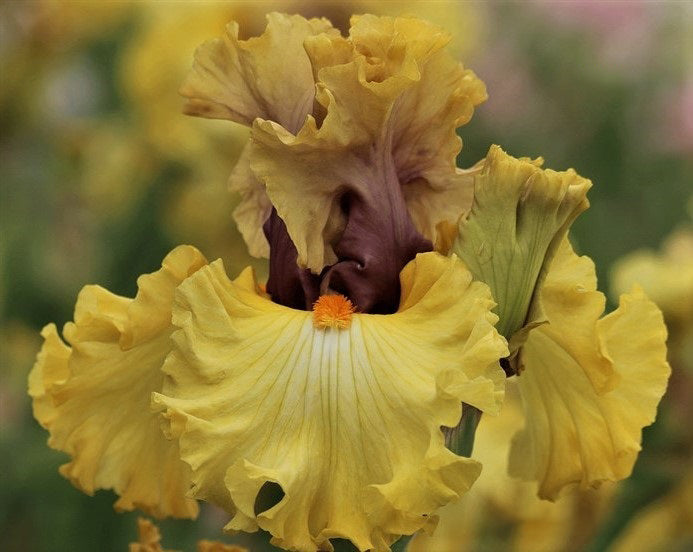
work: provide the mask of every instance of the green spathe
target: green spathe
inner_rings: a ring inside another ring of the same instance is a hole
[[[521,345],[523,334],[517,333],[528,324],[535,326],[544,319],[540,312],[533,312],[532,298],[568,228],[578,215],[589,206],[586,194],[592,183],[572,170],[561,172],[540,168],[543,160],[516,159],[508,155],[499,147],[494,145],[490,148],[481,171],[474,179],[474,201],[470,212],[459,220],[457,236],[452,246],[452,252],[462,259],[477,279],[488,284],[498,305],[496,309],[500,319],[497,326],[499,332],[512,342],[511,353]]]

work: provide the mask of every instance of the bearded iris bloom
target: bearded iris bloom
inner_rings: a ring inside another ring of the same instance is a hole
[[[436,509],[462,496],[478,476],[481,465],[446,448],[443,429],[459,425],[463,403],[490,414],[499,412],[507,369],[542,380],[542,372],[529,366],[552,360],[540,335],[562,323],[566,312],[587,324],[575,342],[576,351],[591,347],[591,326],[613,371],[587,370],[589,384],[613,392],[623,366],[639,354],[622,348],[621,338],[635,324],[626,312],[595,323],[592,309],[575,310],[569,301],[551,302],[554,265],[566,249],[563,239],[571,221],[585,205],[586,182],[575,174],[543,173],[536,162],[507,161],[496,147],[485,161],[466,171],[454,165],[462,143],[455,131],[487,96],[482,82],[445,52],[448,34],[415,18],[355,16],[347,38],[325,21],[271,13],[263,35],[242,42],[233,22],[224,37],[199,47],[193,70],[181,89],[188,114],[225,119],[251,126],[251,137],[229,182],[243,198],[234,216],[252,254],[269,257],[269,280],[262,286],[249,268],[230,280],[220,260],[210,263],[192,246],[179,246],[167,256],[158,272],[140,277],[136,299],[125,299],[96,286],[85,287],[78,298],[74,321],[64,328],[65,345],[51,324],[43,330],[45,341],[29,380],[36,418],[51,432],[49,444],[73,457],[60,471],[84,492],[110,487],[120,495],[117,509],[141,508],[157,516],[195,517],[197,499],[212,502],[230,512],[229,531],[268,530],[279,547],[304,551],[331,549],[330,538],[348,538],[358,549],[384,551],[401,536],[434,528]],[[647,326],[649,354],[638,359],[638,374],[655,366],[657,386],[648,396],[637,430],[623,424],[631,392],[640,394],[641,377],[628,383],[625,400],[611,404],[603,426],[625,430],[630,440],[622,443],[628,453],[661,394],[663,338],[655,312],[638,295],[636,311]],[[554,445],[536,433],[520,465],[535,466]],[[518,201],[528,203],[530,215],[517,236],[505,224],[506,209],[515,213]],[[261,499],[268,485],[280,489],[281,498],[267,506]],[[577,378],[568,393],[591,400],[583,381]],[[632,454],[615,469],[598,476],[623,478]],[[534,410],[557,399],[539,392],[532,395]],[[548,410],[549,423],[562,424],[561,416]],[[573,481],[557,475],[553,489]],[[571,436],[557,453],[570,454]]]

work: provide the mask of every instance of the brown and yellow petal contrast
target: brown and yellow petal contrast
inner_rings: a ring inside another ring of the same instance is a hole
[[[455,128],[468,122],[476,106],[487,98],[484,84],[444,50],[451,37],[442,29],[413,17],[378,17],[370,15],[352,17],[350,35],[344,38],[324,20],[310,20],[271,13],[263,36],[239,42],[237,25],[231,24],[224,39],[210,42],[198,49],[195,65],[181,92],[188,100],[187,113],[229,119],[253,126],[250,145],[231,177],[232,187],[244,196],[234,216],[253,254],[268,254],[268,244],[262,233],[262,222],[268,218],[270,199],[297,249],[298,263],[316,273],[336,260],[357,252],[350,224],[390,242],[416,248],[416,234],[432,241],[438,221],[455,218],[472,203],[472,181],[468,173],[455,168],[455,158],[462,145]],[[377,221],[387,221],[386,227],[377,227]],[[356,258],[364,266],[369,259]]]
[[[311,65],[303,46],[305,39],[318,33],[339,34],[326,19],[306,19],[300,16],[271,13],[267,15],[267,27],[262,36],[240,41],[238,23],[228,23],[225,37],[207,42],[196,51],[193,69],[180,89],[180,93],[187,98],[185,113],[204,117],[227,119],[250,127],[257,118],[275,121],[291,132],[296,132],[304,123],[306,117],[313,109],[315,90]],[[249,150],[241,156],[230,180],[231,189],[241,194],[241,200],[233,215],[252,255],[269,257],[269,246],[261,227],[270,214],[271,207],[263,184],[256,179],[249,167]]]
[[[597,487],[603,480],[616,481],[629,476],[641,447],[641,429],[654,421],[658,404],[665,391],[670,370],[666,360],[666,330],[660,310],[637,288],[621,296],[619,308],[602,318],[605,302],[604,296],[596,290],[596,278],[593,263],[586,257],[577,257],[566,238],[558,250],[537,298],[548,323],[530,330],[518,358],[520,369],[518,381],[525,412],[525,428],[515,437],[510,459],[511,474],[539,481],[539,496],[554,500],[566,486]]]
[[[479,474],[480,464],[446,450],[441,426],[455,426],[460,419],[462,401],[487,411],[497,412],[503,395],[504,375],[497,360],[508,352],[504,339],[496,333],[489,289],[475,282],[459,260],[430,253],[420,255],[402,271],[400,309],[393,315],[353,314],[345,298],[321,302],[318,315],[274,304],[259,289],[250,269],[231,282],[219,260],[200,270],[178,288],[172,320],[181,329],[172,335],[175,345],[163,368],[169,377],[154,401],[160,405],[171,435],[179,439],[182,458],[192,467],[193,496],[215,503],[233,515],[225,530],[269,530],[276,545],[301,552],[330,549],[329,538],[349,538],[359,550],[386,551],[396,538],[432,524],[434,510],[464,494]],[[280,501],[259,508],[258,495],[268,482],[281,489]]]
[[[112,489],[120,496],[114,507],[119,510],[142,509],[155,516],[195,517],[197,513],[196,501],[186,498],[190,475],[189,467],[179,459],[178,443],[164,439],[158,415],[150,410],[151,393],[161,390],[164,377],[161,367],[171,348],[171,311],[175,287],[207,263],[204,258],[194,247],[182,246],[172,251],[164,260],[159,271],[139,277],[137,297],[132,299],[117,296],[98,286],[87,286],[80,292],[76,306],[74,322],[66,324],[63,333],[67,345],[59,338],[55,325],[47,325],[42,332],[45,341],[29,378],[29,388],[37,420],[50,432],[49,445],[73,458],[59,469],[81,491],[91,494],[97,489]]]
[[[256,121],[252,131],[251,168],[264,184],[298,251],[298,263],[318,273],[325,265],[334,263],[339,254],[335,248],[353,209],[371,210],[394,225],[384,232],[410,232],[414,229],[430,240],[438,222],[460,212],[472,202],[471,180],[455,168],[455,159],[462,143],[454,130],[471,119],[474,107],[486,99],[484,84],[470,71],[465,69],[443,49],[450,39],[442,29],[415,18],[396,18],[365,15],[353,18],[349,37],[318,35],[306,40],[304,44],[316,78],[316,108],[296,134],[273,120]],[[418,225],[409,230],[410,218]]]

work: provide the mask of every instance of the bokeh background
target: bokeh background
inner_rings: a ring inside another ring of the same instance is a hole
[[[501,418],[483,420],[475,454],[484,461],[485,471],[472,495],[444,512],[436,538],[416,538],[410,550],[438,552],[514,550],[693,550],[693,431],[693,229],[693,9],[688,2],[532,2],[511,3],[366,1],[336,2],[220,2],[8,0],[0,8],[0,548],[10,551],[123,551],[135,537],[137,513],[115,514],[108,490],[89,498],[71,487],[56,471],[66,457],[46,447],[47,434],[33,419],[25,381],[40,345],[39,330],[45,323],[70,321],[77,292],[85,283],[98,283],[117,293],[134,296],[136,276],[156,269],[164,255],[178,243],[193,243],[211,259],[222,257],[231,274],[250,263],[265,272],[264,263],[249,258],[230,215],[236,199],[226,192],[226,180],[248,133],[228,122],[185,118],[177,91],[198,43],[221,34],[227,20],[237,19],[247,37],[262,32],[265,12],[277,10],[327,16],[344,30],[350,13],[414,13],[446,27],[453,34],[452,51],[487,83],[490,99],[460,131],[465,143],[458,165],[471,166],[496,142],[513,156],[543,156],[551,169],[573,168],[593,181],[592,206],[574,225],[573,238],[578,250],[596,260],[601,287],[613,301],[637,279],[665,311],[674,376],[656,423],[644,432],[644,449],[631,480],[596,491],[569,496],[553,505],[534,500],[532,489],[508,479],[504,471],[509,438],[522,420],[512,397]],[[222,537],[223,513],[207,507],[197,522],[162,521],[165,547],[192,551],[198,537],[245,543],[253,550],[270,550],[262,537]]]

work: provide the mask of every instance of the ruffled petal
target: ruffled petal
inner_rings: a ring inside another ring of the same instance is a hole
[[[566,234],[571,223],[589,204],[585,196],[592,183],[572,171],[560,172],[540,169],[540,162],[513,158],[496,146],[492,146],[480,172],[474,178],[474,203],[469,215],[460,219],[458,236],[452,249],[467,265],[477,279],[488,284],[498,305],[500,333],[509,339],[528,322],[529,310],[534,293],[551,261],[552,256]],[[535,312],[534,318],[541,317]]]
[[[129,543],[129,552],[166,552],[161,545],[161,534],[157,526],[147,519],[142,518],[138,518],[138,543]]]
[[[165,258],[159,271],[139,278],[137,298],[129,299],[115,295],[98,286],[87,286],[80,292],[75,310],[75,321],[66,324],[63,334],[70,348],[60,340],[53,324],[43,329],[45,342],[30,376],[30,393],[33,397],[36,417],[50,432],[49,445],[70,455],[73,459],[59,469],[81,491],[91,494],[97,489],[111,488],[120,496],[114,507],[119,510],[142,509],[156,516],[196,517],[196,502],[186,498],[189,482],[189,467],[180,460],[177,443],[166,440],[161,432],[158,415],[150,410],[150,394],[161,389],[164,376],[160,369],[171,348],[171,306],[176,286],[205,264],[205,258],[191,246],[180,246]]]
[[[297,130],[303,123],[307,114],[311,112],[315,90],[310,62],[302,46],[306,38],[320,33],[339,34],[326,19],[306,19],[300,16],[271,13],[267,15],[268,23],[265,31],[261,36],[243,40],[238,39],[239,28],[237,22],[228,23],[225,37],[206,42],[196,50],[193,69],[180,89],[180,93],[188,99],[184,110],[189,114],[211,118],[227,119],[250,126],[256,118],[272,120],[291,130]]]
[[[361,228],[371,237],[377,235],[381,241],[398,238],[401,244],[419,232],[430,241],[434,238],[436,224],[453,213],[457,216],[471,201],[471,182],[455,169],[455,158],[462,144],[454,129],[469,120],[475,106],[486,98],[484,86],[471,71],[465,70],[443,49],[450,38],[443,30],[418,19],[405,17],[396,18],[365,15],[353,18],[350,37],[318,35],[307,39],[305,43],[316,77],[318,107],[297,134],[272,120],[256,123],[253,129],[254,146],[250,165],[266,186],[269,196],[297,248],[299,264],[317,272],[338,260],[337,243],[355,209],[369,210],[369,221],[389,220],[392,228]],[[330,227],[327,221],[341,220],[345,222]]]
[[[48,429],[55,418],[56,413],[51,394],[54,387],[66,381],[70,373],[68,365],[71,349],[63,343],[58,334],[55,324],[50,323],[40,331],[44,341],[28,380],[28,392],[32,399],[33,415],[43,428]]]
[[[148,520],[143,518],[138,518],[138,543],[129,543],[129,552],[176,552],[172,550],[164,550],[161,544],[162,537],[158,527]],[[197,552],[249,552],[246,548],[214,541],[204,539],[197,542]]]
[[[521,372],[518,379],[526,417],[525,429],[516,435],[511,452],[510,469],[513,475],[539,481],[539,497],[554,499],[565,486],[595,487],[605,480],[616,481],[629,476],[640,449],[641,429],[654,421],[658,403],[665,391],[670,369],[666,361],[666,331],[660,310],[638,289],[621,296],[619,308],[600,319],[604,305],[604,297],[597,291],[593,264],[588,258],[575,256],[566,239],[557,253],[539,295],[539,300],[549,322],[530,331],[520,353]]]
[[[218,541],[213,541],[204,539],[197,542],[197,552],[248,552],[248,549],[239,546],[226,544]]]
[[[486,285],[475,283],[460,261],[431,253],[418,256],[403,272],[401,309],[393,315],[353,314],[348,329],[317,329],[311,313],[277,305],[260,293],[249,269],[230,282],[219,260],[198,272],[179,287],[173,321],[182,329],[172,335],[175,346],[163,368],[169,376],[162,392],[153,397],[160,404],[172,435],[179,436],[182,457],[193,469],[193,495],[220,505],[234,516],[225,529],[251,531],[260,527],[272,533],[274,543],[288,549],[307,551],[329,548],[329,538],[348,538],[361,550],[385,551],[400,534],[409,534],[430,523],[430,515],[440,506],[461,496],[476,478],[481,467],[472,460],[456,456],[445,448],[441,426],[453,426],[459,421],[462,401],[497,411],[503,392],[503,373],[496,361],[508,351],[503,339],[494,331],[491,296]],[[269,483],[280,486],[282,500],[263,512],[257,495]]]

